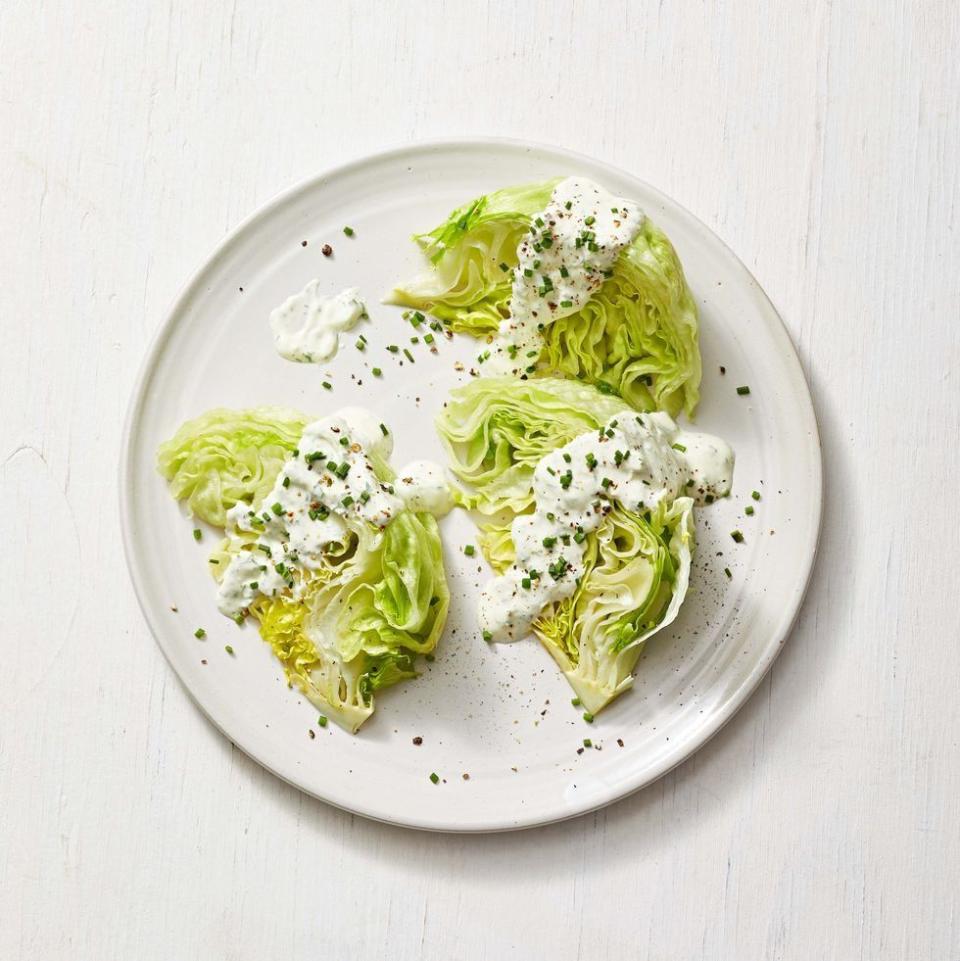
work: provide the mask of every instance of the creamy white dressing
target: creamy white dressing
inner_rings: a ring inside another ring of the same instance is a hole
[[[437,517],[445,516],[454,506],[453,494],[443,467],[431,461],[420,460],[411,462],[399,470],[395,485],[396,493],[401,497],[408,509],[417,512],[427,512]]]
[[[320,293],[320,280],[312,280],[297,294],[290,297],[269,315],[276,350],[285,359],[297,362],[324,362],[334,358],[339,348],[339,333],[352,329],[367,314],[364,302],[360,299],[357,288],[348,288],[333,296]]]
[[[337,546],[345,544],[351,524],[366,523],[382,530],[404,506],[391,485],[378,480],[372,460],[387,461],[393,444],[387,428],[361,408],[347,408],[306,426],[295,454],[286,461],[270,493],[255,509],[240,503],[228,512],[228,531],[257,535],[251,547],[235,556],[225,571],[217,594],[220,612],[235,618],[261,594],[271,596],[287,590],[296,598],[301,588],[301,574],[324,565],[324,555],[337,551]]]
[[[542,328],[581,309],[603,283],[623,248],[635,239],[644,222],[644,213],[635,202],[617,197],[588,179],[569,177],[557,185],[546,208],[533,217],[530,229],[517,247],[518,265],[513,274],[510,317],[502,321],[484,372],[518,374],[535,364],[542,348]]]
[[[713,436],[680,431],[668,414],[623,414],[611,420],[602,430],[586,433],[542,458],[534,471],[535,512],[518,516],[511,527],[517,560],[504,574],[491,580],[480,595],[479,622],[487,640],[510,641],[527,636],[535,619],[545,607],[572,595],[582,574],[586,535],[596,529],[614,502],[638,514],[685,494],[702,501],[729,494],[733,467],[733,452],[725,442]]]

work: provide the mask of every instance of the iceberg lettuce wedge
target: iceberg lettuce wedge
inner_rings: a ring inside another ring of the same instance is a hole
[[[543,329],[544,348],[536,364],[537,375],[577,377],[623,397],[634,408],[645,412],[660,409],[676,416],[681,410],[692,417],[698,401],[701,374],[697,309],[684,276],[682,266],[667,236],[647,217],[638,235],[622,252],[607,280],[581,310],[553,322]],[[456,210],[436,230],[414,237],[429,261],[425,273],[393,289],[385,301],[429,312],[456,331],[484,338],[496,333],[502,320],[510,316],[512,273],[518,262],[517,247],[537,213],[545,207],[558,180],[506,189],[476,199]]]
[[[247,610],[284,669],[289,683],[299,688],[320,711],[353,733],[374,713],[376,692],[417,675],[416,657],[434,651],[446,619],[449,603],[438,525],[433,515],[402,510],[381,530],[357,517],[349,519],[345,538],[325,544],[319,565],[291,573],[291,589],[272,595],[258,594]],[[256,553],[256,535],[228,526],[227,511],[239,502],[258,509],[298,444],[309,417],[276,407],[242,411],[216,410],[188,422],[158,450],[158,467],[176,498],[186,500],[193,513],[226,532],[228,536],[210,558],[210,572],[219,580],[235,556],[245,552]],[[367,457],[380,480],[392,480],[393,472],[378,452],[367,450]]]

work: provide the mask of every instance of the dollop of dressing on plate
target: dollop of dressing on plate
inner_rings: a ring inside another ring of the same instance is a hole
[[[285,462],[271,491],[256,508],[241,502],[228,512],[228,532],[257,535],[247,549],[234,556],[224,573],[218,591],[218,609],[227,616],[237,618],[260,594],[271,596],[286,590],[299,597],[301,578],[295,575],[324,566],[324,555],[345,544],[351,524],[365,523],[382,530],[404,506],[391,484],[382,480],[393,442],[387,427],[361,408],[345,408],[306,426],[296,452]]]
[[[438,517],[446,516],[455,504],[454,496],[443,467],[431,461],[417,460],[409,463],[399,470],[395,485],[396,493],[401,497],[408,509],[417,512],[426,512]]]
[[[730,493],[734,460],[732,449],[721,438],[679,430],[668,414],[623,414],[611,420],[598,431],[587,432],[543,457],[535,469],[533,483],[535,511],[517,516],[510,529],[516,552],[516,562],[500,576],[492,579],[480,595],[479,622],[487,640],[512,641],[525,637],[545,607],[572,595],[584,570],[585,537],[597,528],[613,502],[639,514],[685,495],[702,502]]]
[[[270,323],[277,352],[287,360],[310,363],[326,362],[335,356],[339,348],[339,333],[353,328],[367,313],[365,304],[360,298],[357,288],[348,288],[333,296],[320,293],[320,280],[312,280],[297,294],[290,297],[270,313]]]
[[[555,187],[547,207],[532,218],[530,229],[517,247],[518,265],[513,272],[510,317],[503,320],[491,348],[485,373],[519,373],[535,364],[542,348],[541,330],[555,321],[579,311],[607,279],[620,252],[635,239],[644,222],[644,213],[635,202],[617,197],[585,178],[568,177]]]

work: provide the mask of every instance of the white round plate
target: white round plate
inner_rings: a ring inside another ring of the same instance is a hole
[[[645,786],[689,756],[723,725],[752,692],[778,653],[797,613],[814,559],[821,512],[821,467],[817,429],[807,386],[790,340],[770,302],[742,264],[707,228],[675,203],[626,172],[560,149],[501,141],[466,141],[417,145],[379,154],[326,173],[281,195],[234,232],[191,280],[169,313],[146,359],[127,418],[120,505],[129,567],[144,614],[163,652],[203,712],[236,744],[267,768],[311,795],[365,816],[418,828],[452,831],[496,831],[548,823],[595,809]],[[569,174],[587,175],[617,194],[637,199],[674,242],[700,307],[704,379],[698,426],[729,439],[738,454],[733,497],[698,511],[698,553],[690,593],[677,621],[649,643],[638,666],[636,685],[588,726],[571,703],[572,692],[536,641],[491,647],[479,638],[473,617],[478,588],[488,575],[478,557],[466,558],[461,547],[477,540],[471,520],[458,510],[442,523],[452,604],[445,636],[420,678],[378,694],[376,714],[356,736],[316,723],[318,711],[285,682],[282,671],[252,625],[240,628],[218,614],[205,560],[216,533],[195,543],[190,522],[155,471],[155,449],[185,420],[216,406],[288,405],[319,416],[348,403],[370,407],[394,429],[396,466],[415,458],[444,459],[431,422],[449,390],[470,376],[454,369],[457,358],[469,367],[479,348],[469,337],[440,338],[437,356],[414,344],[398,308],[378,305],[381,294],[422,267],[410,234],[431,228],[464,201],[495,188]],[[339,356],[327,367],[287,363],[272,350],[269,311],[316,276],[332,291],[356,285],[370,304],[369,349],[362,355],[347,335]],[[414,366],[384,349],[387,343],[405,344],[415,355]],[[586,735],[600,748],[577,751]],[[729,537],[735,527],[746,535],[740,546]],[[368,375],[371,365],[384,369],[380,380]],[[327,241],[335,248],[330,259],[320,253]]]

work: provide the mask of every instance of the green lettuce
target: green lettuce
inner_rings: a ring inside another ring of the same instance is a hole
[[[580,311],[549,324],[544,332],[544,349],[536,365],[539,374],[578,377],[625,398],[638,411],[664,410],[674,417],[682,410],[692,417],[698,401],[701,374],[697,309],[675,251],[665,234],[647,217],[637,237],[621,254],[610,277]],[[455,211],[432,232],[414,237],[430,263],[425,273],[392,291],[385,300],[431,313],[455,331],[485,338],[496,332],[502,319],[509,316],[513,267],[517,265],[516,249],[536,213],[546,207],[556,181],[510,188],[479,197]]]
[[[183,424],[171,439],[160,445],[157,454],[157,468],[169,484],[171,494],[178,500],[185,500],[190,513],[217,527],[225,527],[227,511],[241,501],[251,504],[258,501],[270,491],[285,461],[296,447],[308,419],[296,411],[274,406],[247,410],[215,409]]]
[[[694,542],[693,499],[681,496],[668,507],[661,505],[655,513],[642,516],[617,507],[606,516],[599,528],[588,536],[584,560],[586,568],[574,595],[547,608],[534,624],[534,633],[556,661],[587,712],[595,714],[633,684],[633,673],[646,639],[675,619],[687,590]]]
[[[401,510],[381,532],[355,516],[347,519],[348,533],[341,543],[330,542],[317,569],[297,571],[298,599],[289,594],[257,597],[248,611],[284,669],[289,683],[299,688],[317,708],[346,729],[354,733],[374,712],[376,692],[417,675],[416,658],[433,651],[443,630],[449,603],[438,525],[432,515]],[[285,461],[297,446],[309,417],[276,407],[241,411],[214,410],[183,425],[174,437],[158,448],[158,467],[176,498],[186,500],[193,513],[215,526],[226,528],[226,512],[241,500],[255,508],[271,490]],[[253,550],[256,534],[238,531],[226,539],[210,557],[210,572],[219,579],[237,552]],[[367,454],[379,479],[390,480],[394,475],[388,464],[371,451]]]
[[[511,271],[517,264],[517,248],[535,213],[547,205],[557,180],[506,188],[478,198],[452,212],[446,221],[432,231],[413,236],[429,262],[427,271],[408,283],[394,289],[386,298],[386,302],[427,311],[450,326],[452,330],[478,336],[496,332],[501,320],[509,314]]]

